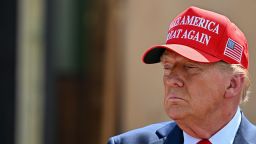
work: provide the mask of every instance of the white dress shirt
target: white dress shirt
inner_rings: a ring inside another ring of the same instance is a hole
[[[235,115],[229,123],[219,131],[210,138],[209,141],[213,144],[232,144],[234,140],[235,136],[240,124],[241,120],[241,115],[240,108],[238,108],[236,113]],[[189,135],[185,132],[183,131],[184,140],[184,144],[197,144],[200,140],[201,139],[195,138]]]

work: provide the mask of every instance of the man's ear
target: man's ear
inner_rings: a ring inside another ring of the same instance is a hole
[[[235,96],[240,95],[241,92],[243,87],[244,81],[244,75],[240,74],[237,74],[233,75],[230,79],[229,85],[226,89],[225,97],[228,98],[234,97]]]

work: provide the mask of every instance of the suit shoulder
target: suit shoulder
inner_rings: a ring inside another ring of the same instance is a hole
[[[239,142],[239,143],[244,142],[244,143],[247,142],[249,144],[256,144],[256,126],[252,123],[243,115],[242,114],[242,119],[238,130],[236,135],[235,140]]]
[[[109,139],[109,140],[108,144],[126,144],[130,143],[137,144],[142,144],[151,142],[155,140],[159,139],[156,133],[157,130],[169,124],[173,123],[175,122],[162,122],[160,123],[152,124],[144,127],[132,130],[129,131],[119,135],[113,137]]]

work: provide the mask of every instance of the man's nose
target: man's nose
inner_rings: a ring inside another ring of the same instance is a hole
[[[184,83],[182,79],[181,79],[177,76],[170,75],[168,76],[164,76],[165,78],[164,77],[165,85],[166,85],[174,87],[183,87],[184,85]]]
[[[176,68],[174,68],[170,74],[165,76],[164,77],[164,81],[165,85],[166,85],[174,87],[182,87],[184,86],[184,82],[181,77],[181,73],[183,73]]]

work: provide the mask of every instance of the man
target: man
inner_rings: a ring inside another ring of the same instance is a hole
[[[195,7],[189,7],[172,21],[169,27],[166,44],[155,46],[146,51],[143,57],[143,61],[148,64],[156,63],[160,62],[164,68],[163,80],[165,88],[164,107],[167,115],[174,121],[155,124],[142,128],[138,129],[110,138],[108,144],[256,144],[256,127],[248,121],[244,114],[240,111],[239,104],[247,99],[247,91],[249,86],[248,69],[248,47],[246,38],[236,25],[231,22],[228,18],[222,15]]]

